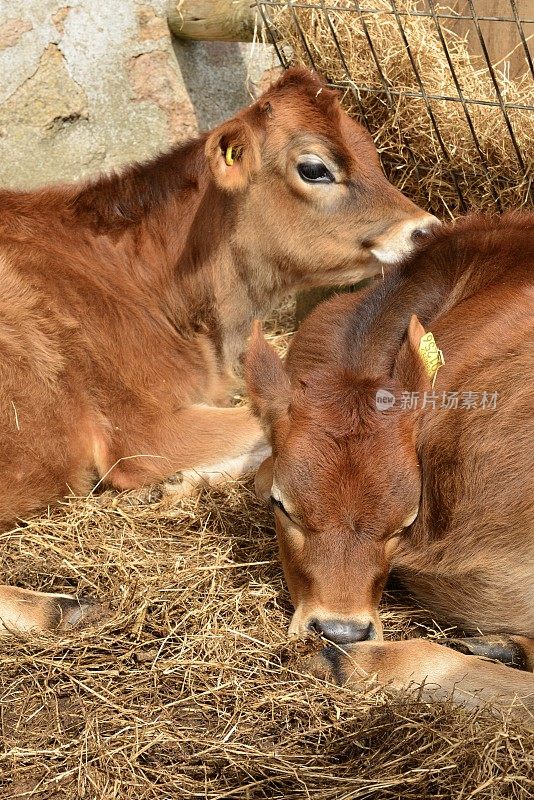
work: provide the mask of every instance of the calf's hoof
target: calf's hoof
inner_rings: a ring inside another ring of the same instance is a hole
[[[82,597],[78,598],[65,596],[60,596],[50,600],[51,606],[51,623],[49,629],[59,632],[69,632],[75,629],[80,629],[103,622],[110,617],[110,609],[107,605],[99,603],[89,598]]]
[[[444,640],[439,643],[464,654],[477,656],[500,662],[507,666],[522,670],[529,670],[530,666],[527,655],[517,640],[505,635],[491,635],[487,636],[471,637]]]

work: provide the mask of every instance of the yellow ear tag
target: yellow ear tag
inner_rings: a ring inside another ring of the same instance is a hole
[[[233,153],[233,148],[234,147],[230,146],[226,148],[225,158],[225,162],[228,166],[232,166],[234,162]]]
[[[428,332],[420,339],[419,354],[425,367],[426,372],[432,381],[432,388],[434,387],[435,379],[438,371],[441,366],[445,364],[445,360],[442,351],[438,348],[432,332]]]

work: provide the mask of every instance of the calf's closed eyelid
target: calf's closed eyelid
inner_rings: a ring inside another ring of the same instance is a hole
[[[298,527],[298,524],[296,520],[287,510],[281,500],[271,495],[270,499],[273,509],[277,509],[283,514],[286,519],[294,525]]]
[[[270,497],[270,501],[273,507],[278,509],[287,516],[289,517],[289,515],[286,510],[281,500],[271,495]]]
[[[283,501],[276,497],[271,494],[270,501],[274,509],[278,509],[282,514],[290,520],[293,518],[291,516],[285,507]]]

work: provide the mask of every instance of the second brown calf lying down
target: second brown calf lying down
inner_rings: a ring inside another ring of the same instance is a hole
[[[254,318],[265,316],[284,294],[299,287],[347,283],[376,272],[411,250],[435,219],[419,209],[384,179],[370,135],[342,111],[336,95],[306,70],[292,70],[253,104],[216,129],[149,162],[86,183],[49,187],[33,192],[0,191],[0,526],[9,525],[69,493],[84,494],[98,482],[121,490],[144,487],[181,471],[181,479],[167,486],[178,495],[203,481],[238,475],[257,466],[269,450],[259,424],[246,407],[230,407],[236,371]],[[86,606],[68,597],[35,594],[0,586],[0,635],[8,629],[53,628],[79,622],[86,614]]]
[[[470,217],[434,233],[421,252],[364,294],[339,296],[319,306],[296,333],[284,365],[257,330],[247,357],[247,383],[252,402],[271,440],[274,454],[257,473],[258,490],[272,499],[284,572],[295,608],[290,632],[316,630],[335,643],[314,660],[316,671],[350,682],[371,674],[398,687],[425,683],[424,697],[453,695],[457,701],[470,704],[493,700],[509,703],[516,697],[534,711],[534,675],[468,655],[484,655],[533,670],[534,661],[534,214],[490,219]],[[454,642],[455,651],[421,639],[383,643],[378,604],[390,570],[395,572],[416,599],[436,618],[470,635]]]

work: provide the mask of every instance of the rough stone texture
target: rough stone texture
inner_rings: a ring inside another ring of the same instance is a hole
[[[168,27],[165,19],[157,15],[152,6],[143,5],[138,9],[139,41],[153,41],[168,37],[169,33]]]
[[[176,139],[184,138],[191,133],[191,102],[189,98],[183,96],[181,77],[176,69],[173,57],[167,52],[157,50],[135,56],[128,61],[128,69],[130,82],[133,89],[135,102],[153,102],[164,113],[171,136]]]
[[[60,34],[63,35],[65,31],[65,21],[71,9],[71,6],[64,6],[59,9],[52,15],[52,19],[55,26]]]
[[[24,127],[30,127],[46,138],[50,138],[65,125],[71,125],[80,120],[87,120],[87,98],[81,87],[71,78],[66,68],[65,60],[56,44],[50,44],[44,51],[38,63],[37,70],[0,106],[0,135],[5,138],[10,132],[16,147],[18,135],[24,132]]]
[[[28,20],[20,19],[8,19],[0,25],[0,50],[16,45],[24,33],[32,29],[32,25]]]
[[[0,0],[0,186],[27,188],[48,182],[71,180],[132,161],[145,159],[178,141],[217,124],[247,103],[262,88],[264,72],[276,66],[275,57],[270,46],[223,43],[183,43],[172,39],[166,23],[166,0],[123,0],[119,3],[101,0]]]

